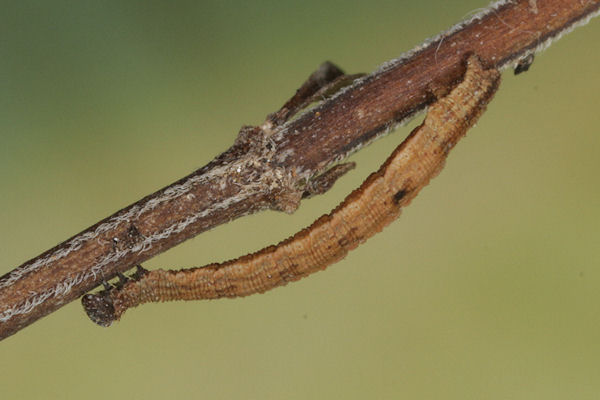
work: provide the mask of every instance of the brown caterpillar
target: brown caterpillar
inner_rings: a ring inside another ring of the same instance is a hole
[[[310,226],[278,244],[224,263],[217,263],[191,269],[146,271],[141,269],[130,279],[125,279],[117,286],[82,298],[83,305],[90,318],[99,325],[108,326],[130,308],[143,303],[176,300],[214,299],[224,297],[236,297],[259,293],[301,278],[326,267],[344,258],[348,252],[382,229],[399,216],[402,207],[406,206],[430,180],[439,173],[449,152],[484,111],[499,85],[500,75],[496,69],[485,70],[476,56],[470,56],[463,81],[449,93],[431,106],[423,123],[412,132],[393,152],[377,172],[372,174],[337,207],[329,214],[323,215]]]

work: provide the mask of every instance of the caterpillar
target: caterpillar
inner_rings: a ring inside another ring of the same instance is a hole
[[[500,83],[500,73],[494,69],[485,69],[476,56],[469,56],[463,81],[444,96],[431,105],[424,120],[392,153],[379,170],[371,174],[360,187],[347,196],[331,213],[321,216],[313,224],[280,243],[232,260],[189,269],[147,271],[141,268],[130,278],[122,278],[121,283],[95,294],[85,295],[82,300],[86,313],[97,324],[108,327],[128,309],[144,303],[183,300],[229,298],[261,293],[321,270],[345,257],[347,253],[381,230],[398,217],[401,211],[442,169],[449,152],[485,110]]]

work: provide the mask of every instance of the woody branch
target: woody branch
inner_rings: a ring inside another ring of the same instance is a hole
[[[599,13],[600,0],[522,0],[512,1],[504,0],[495,3],[488,8],[355,82],[296,119],[282,124],[288,115],[286,108],[294,109],[296,96],[261,126],[242,129],[234,145],[203,168],[121,210],[66,241],[23,264],[0,278],[0,339],[5,338],[89,291],[102,282],[208,229],[238,217],[269,208],[293,212],[305,192],[314,186],[311,182],[329,167],[425,108],[441,95],[446,94],[464,73],[466,55],[473,53],[478,55],[486,67],[500,69],[513,66]],[[320,88],[303,86],[299,92],[315,93]],[[326,82],[334,80],[333,76],[323,78]]]

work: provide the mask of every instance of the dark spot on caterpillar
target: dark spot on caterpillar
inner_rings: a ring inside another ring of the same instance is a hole
[[[345,248],[351,244],[351,240],[347,237],[343,237],[339,239],[337,241],[340,247]]]
[[[524,72],[528,71],[534,60],[534,55],[535,54],[531,53],[518,61],[518,63],[514,69],[514,75],[517,75],[523,72]]]
[[[401,189],[395,194],[393,198],[395,203],[397,204],[405,197],[408,192],[409,191],[405,189]]]

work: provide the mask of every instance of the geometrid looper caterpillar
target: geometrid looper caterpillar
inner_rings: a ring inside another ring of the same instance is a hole
[[[244,296],[265,291],[301,278],[326,267],[344,258],[346,254],[398,217],[401,211],[442,168],[449,152],[484,111],[499,85],[500,75],[496,69],[484,69],[476,55],[468,58],[463,81],[448,94],[430,106],[424,121],[394,151],[377,172],[370,175],[360,187],[347,196],[345,200],[329,214],[323,215],[310,226],[278,244],[227,262],[211,264],[202,267],[179,270],[163,270],[147,271],[140,268],[135,274],[116,287],[110,287],[98,293],[85,295],[82,299],[86,312],[94,322],[107,327],[128,309],[143,303],[179,300],[211,299]]]

